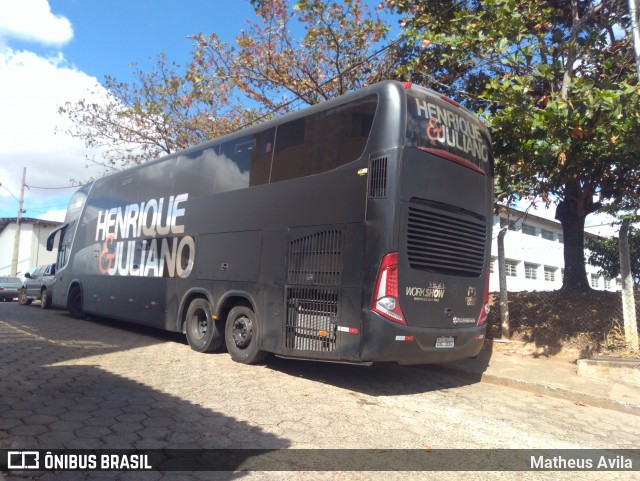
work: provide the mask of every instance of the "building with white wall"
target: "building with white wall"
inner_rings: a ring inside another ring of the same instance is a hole
[[[36,266],[55,262],[57,252],[46,251],[46,243],[50,232],[62,223],[58,222],[29,218],[22,218],[20,224],[20,234],[18,258],[17,275],[22,276],[32,268]],[[10,275],[14,248],[14,243],[17,226],[17,218],[0,218],[0,275]]]
[[[504,238],[505,252],[505,265],[507,276],[507,287],[509,291],[546,291],[559,289],[562,285],[564,262],[564,243],[562,227],[559,222],[518,211],[510,209],[494,217],[491,256],[491,268],[490,291],[495,292],[499,291],[497,235],[502,225],[509,226]],[[589,281],[593,289],[615,291],[620,289],[619,279],[608,279],[600,275],[597,268],[587,263],[586,268]],[[585,251],[585,260],[589,252]]]

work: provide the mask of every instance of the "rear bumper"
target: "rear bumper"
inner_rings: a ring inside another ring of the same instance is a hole
[[[363,314],[363,340],[361,356],[362,362],[394,362],[405,365],[416,364],[433,364],[458,360],[477,356],[482,348],[484,342],[486,330],[486,324],[480,327],[432,328],[423,328],[411,326],[406,326],[389,321],[374,312],[365,310]],[[435,348],[437,337],[454,337],[454,348]]]
[[[19,297],[19,289],[17,288],[5,288],[1,290],[0,291],[0,299],[11,300],[15,298]]]

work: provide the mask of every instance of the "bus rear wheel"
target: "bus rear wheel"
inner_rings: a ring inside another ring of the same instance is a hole
[[[190,302],[186,315],[185,326],[186,336],[189,344],[192,349],[198,352],[212,352],[218,350],[222,347],[224,340],[214,320],[210,303],[206,299],[198,298]]]
[[[230,311],[225,324],[225,338],[227,349],[233,360],[240,363],[247,364],[252,364],[260,362],[266,358],[267,353],[258,348],[258,338],[257,331],[258,327],[255,313],[251,308],[241,305],[235,307]]]

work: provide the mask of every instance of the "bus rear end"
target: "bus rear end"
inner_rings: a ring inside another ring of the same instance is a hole
[[[362,361],[393,361],[403,364],[437,363],[476,356],[482,348],[486,329],[492,214],[492,162],[489,133],[476,117],[447,98],[427,89],[406,85],[406,133],[404,145],[388,155],[389,184],[385,198],[375,198],[370,191],[368,223],[386,224],[387,231],[393,234],[387,239],[380,235],[375,248],[368,251],[377,270],[367,284],[371,288],[370,304],[364,308]],[[375,176],[375,161],[370,164],[370,176]]]

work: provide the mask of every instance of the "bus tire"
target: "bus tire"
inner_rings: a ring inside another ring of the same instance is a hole
[[[82,291],[79,285],[74,285],[70,290],[68,299],[67,308],[71,316],[76,319],[83,319],[85,316],[83,309]]]
[[[214,320],[210,303],[206,299],[200,298],[196,298],[190,302],[186,315],[185,324],[185,331],[188,342],[191,348],[198,352],[212,352],[220,349],[224,343],[224,339],[217,326]]]
[[[48,291],[44,286],[41,291],[41,303],[40,307],[43,309],[48,309],[51,307],[52,301],[51,297],[49,296]]]
[[[232,308],[228,315],[225,326],[225,338],[227,349],[233,360],[240,363],[247,364],[252,364],[260,362],[266,358],[267,353],[258,348],[258,343],[256,315],[252,309],[244,305],[240,305]]]

